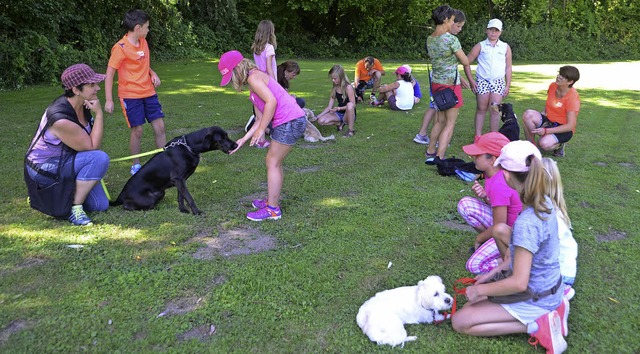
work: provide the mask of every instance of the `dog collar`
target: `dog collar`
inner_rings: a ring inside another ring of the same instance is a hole
[[[168,144],[164,147],[165,150],[171,148],[178,146],[184,146],[190,153],[194,155],[198,155],[191,148],[188,144],[187,145],[186,139],[184,135]]]

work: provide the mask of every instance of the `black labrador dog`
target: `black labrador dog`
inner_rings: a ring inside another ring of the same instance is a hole
[[[200,161],[200,153],[216,150],[220,150],[228,154],[237,148],[237,144],[229,138],[226,132],[218,126],[212,126],[175,138],[166,144],[163,151],[157,154],[144,164],[141,169],[128,180],[118,197],[111,205],[122,205],[127,210],[150,210],[165,196],[165,190],[174,186],[178,189],[178,207],[181,212],[188,213],[184,205],[185,198],[192,212],[197,215],[201,214],[186,186],[186,181],[194,172]]]
[[[518,122],[517,117],[513,110],[512,104],[508,103],[503,103],[498,105],[498,111],[501,112],[501,119],[503,123],[499,130],[499,132],[506,136],[510,141],[514,141],[519,140],[520,128]]]

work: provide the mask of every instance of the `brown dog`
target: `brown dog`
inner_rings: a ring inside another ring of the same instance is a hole
[[[319,141],[336,140],[333,134],[327,137],[323,137],[320,131],[311,123],[316,121],[317,118],[311,109],[303,108],[305,115],[307,119],[307,125],[306,129],[304,133],[304,140],[308,142],[315,142]]]

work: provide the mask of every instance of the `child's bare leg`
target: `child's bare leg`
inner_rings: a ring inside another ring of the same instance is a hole
[[[143,127],[141,124],[140,126],[130,127],[130,141],[129,146],[131,155],[135,155],[140,154],[141,150],[141,142],[143,131]],[[136,158],[132,160],[133,164],[139,164],[141,159]]]
[[[509,249],[509,245],[511,241],[512,228],[504,223],[500,223],[493,226],[493,236],[495,240],[502,259],[506,261],[510,258]]]
[[[163,118],[159,118],[154,120],[150,123],[153,129],[155,138],[155,142],[157,147],[160,148],[164,147],[166,144],[166,135],[164,123],[164,119]]]

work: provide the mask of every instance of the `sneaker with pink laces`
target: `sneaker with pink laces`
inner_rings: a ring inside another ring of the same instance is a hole
[[[261,209],[267,207],[267,199],[265,198],[263,199],[257,199],[252,201],[252,206],[257,209]]]
[[[562,335],[562,328],[561,319],[557,311],[552,311],[535,320],[538,326],[538,330],[534,333],[532,333],[528,343],[537,347],[537,343],[541,345],[546,349],[546,354],[558,354],[564,352],[567,348],[567,344]]]
[[[568,319],[570,307],[569,300],[565,297],[563,297],[561,305],[556,309],[557,312],[561,319],[562,331],[562,335],[567,337],[568,333]]]
[[[258,148],[268,148],[270,146],[270,142],[269,141],[265,139],[265,140],[260,141],[255,144],[254,146]]]
[[[267,206],[256,211],[247,213],[247,219],[254,221],[261,221],[270,219],[273,220],[277,220],[281,218],[282,213],[280,208],[276,206],[276,209],[272,209],[271,207]]]

